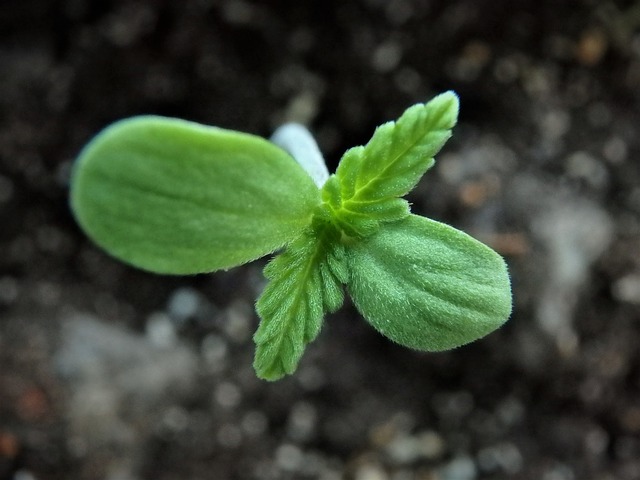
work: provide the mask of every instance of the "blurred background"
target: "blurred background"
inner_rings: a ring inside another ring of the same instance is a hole
[[[280,479],[361,480],[638,480],[640,476],[640,2],[581,0],[272,0],[2,0],[0,10],[0,479],[22,480],[95,479],[120,480]],[[255,298],[263,287],[263,260],[228,272],[189,277],[162,277],[136,271],[104,255],[79,230],[68,211],[68,172],[78,151],[98,130],[118,118],[145,113],[175,116],[268,137],[281,122],[293,120],[309,125],[333,169],[346,148],[368,141],[376,125],[396,118],[405,108],[450,88],[461,96],[461,121],[432,169],[411,195],[414,211],[465,230],[505,255],[512,275],[515,308],[509,324],[482,340],[449,353],[425,354],[398,347],[374,332],[349,304],[327,319],[319,339],[308,347],[296,375],[273,384],[257,380],[252,369]]]

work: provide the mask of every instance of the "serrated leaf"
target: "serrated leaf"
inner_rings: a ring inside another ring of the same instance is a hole
[[[428,351],[446,350],[471,342],[493,331],[506,321],[511,311],[511,293],[509,276],[503,259],[493,250],[466,234],[447,225],[415,215],[410,215],[400,221],[386,224],[375,234],[349,246],[347,252],[350,274],[348,288],[356,306],[368,322],[384,335],[398,343],[411,348]]]
[[[319,191],[309,176],[287,153],[260,137],[170,118],[143,116],[117,122],[98,134],[82,151],[74,168],[71,187],[71,206],[80,225],[95,242],[117,258],[145,270],[170,274],[192,274],[229,268],[252,260],[274,251],[294,239],[310,223],[313,211],[320,203]]]
[[[337,169],[333,183],[328,182],[323,189],[323,200],[331,206],[335,216],[339,218],[346,214],[363,213],[380,222],[394,221],[408,214],[408,206],[391,211],[386,208],[375,209],[375,204],[386,202],[390,199],[406,195],[417,183],[421,177],[434,163],[434,157],[451,135],[451,130],[457,120],[459,104],[457,96],[452,92],[447,92],[436,97],[426,104],[418,104],[408,108],[396,122],[389,122],[378,127],[366,146],[352,148],[345,153]]]
[[[437,96],[427,103],[414,105],[406,110],[397,121],[385,123],[377,128],[371,139],[363,149],[347,152],[336,173],[339,178],[344,179],[346,184],[353,184],[352,195],[343,195],[344,199],[353,198],[361,201],[391,196],[401,197],[412,189],[423,174],[433,163],[433,158],[451,135],[451,130],[457,121],[459,106],[458,97],[452,92],[447,92]],[[345,187],[345,193],[351,190]]]
[[[307,344],[316,338],[320,331],[325,311],[336,311],[343,304],[344,294],[339,276],[346,267],[338,264],[344,264],[344,247],[335,240],[335,233],[314,230],[310,230],[287,247],[285,251],[274,258],[265,269],[265,275],[270,280],[256,304],[256,309],[261,319],[260,325],[254,336],[256,347],[254,367],[259,377],[268,380],[275,380],[294,372]]]

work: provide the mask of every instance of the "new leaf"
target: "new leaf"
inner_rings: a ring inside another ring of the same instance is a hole
[[[254,367],[259,377],[268,380],[276,380],[287,374],[294,372],[307,344],[316,338],[321,329],[324,313],[336,311],[342,304],[343,300],[342,282],[346,279],[346,264],[344,258],[344,248],[332,238],[336,232],[324,231],[306,232],[266,266],[264,273],[269,281],[255,307],[261,319],[259,327],[254,336],[256,347]]]
[[[71,192],[71,205],[78,222],[95,242],[117,258],[145,270],[169,274],[192,274],[229,268],[263,256],[294,240],[310,222],[314,208],[320,203],[319,191],[309,176],[287,153],[260,137],[170,118],[143,116],[117,122],[96,136],[83,150],[74,169]]]
[[[347,151],[342,158],[335,175],[328,181],[323,190],[323,200],[332,207],[340,224],[351,225],[357,236],[366,236],[374,231],[369,225],[362,222],[361,218],[383,222],[399,220],[409,214],[408,203],[398,198],[407,194],[417,183],[422,176],[434,163],[434,157],[451,135],[451,131],[457,120],[459,105],[457,96],[452,92],[447,92],[436,97],[426,104],[418,104],[408,108],[396,122],[388,122],[377,128],[367,145],[353,148]],[[348,225],[345,230],[348,235]]]

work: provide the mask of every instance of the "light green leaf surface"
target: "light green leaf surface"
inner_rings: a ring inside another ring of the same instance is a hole
[[[335,212],[339,220],[347,224],[354,215],[363,214],[380,222],[395,221],[409,214],[408,203],[397,198],[406,195],[417,183],[422,176],[434,163],[434,157],[451,135],[451,131],[457,120],[459,106],[458,97],[452,92],[447,92],[436,97],[427,103],[415,105],[406,110],[396,122],[388,122],[377,128],[367,145],[352,148],[344,154],[334,177],[329,180],[323,189],[323,199]],[[353,226],[357,234],[361,229],[357,220]],[[364,236],[371,233],[372,229],[364,229]]]
[[[454,348],[477,339],[496,329],[506,321],[511,311],[511,293],[509,276],[503,259],[490,248],[462,232],[447,225],[411,214],[400,221],[386,224],[375,234],[348,247],[347,254],[350,270],[349,291],[359,312],[381,333],[397,343],[419,350],[436,351]]]
[[[296,238],[311,221],[312,212],[320,202],[320,192],[311,179],[287,153],[260,137],[170,118],[143,116],[120,121],[105,129],[85,147],[75,165],[71,184],[71,205],[78,222],[95,242],[117,258],[145,270],[170,274],[191,274],[225,269],[256,259],[277,249]]]
[[[275,380],[294,372],[307,344],[316,338],[321,329],[324,313],[336,311],[342,304],[344,296],[341,279],[346,279],[346,263],[344,257],[344,247],[335,241],[336,232],[319,231],[306,233],[287,247],[285,251],[276,257],[265,267],[264,274],[270,280],[257,303],[256,308],[261,320],[259,327],[254,336],[256,347],[254,367],[259,377],[268,380]]]

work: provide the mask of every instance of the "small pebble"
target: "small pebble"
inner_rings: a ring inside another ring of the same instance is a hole
[[[12,480],[37,480],[35,476],[30,472],[25,470],[18,470],[18,471],[14,473],[13,478]]]
[[[381,73],[392,72],[399,64],[402,57],[402,47],[397,41],[386,41],[378,46],[374,51],[371,62],[374,69]]]
[[[439,470],[439,478],[442,480],[476,480],[478,473],[476,465],[470,457],[466,456],[458,456]]]
[[[380,467],[376,465],[366,464],[359,467],[356,471],[354,476],[354,480],[388,480],[388,476],[386,472]]]
[[[387,454],[393,462],[399,465],[407,465],[422,460],[434,460],[442,456],[447,448],[444,440],[437,432],[431,431],[427,431],[414,436],[404,435],[399,435],[390,442],[385,450]]]
[[[612,294],[619,301],[637,305],[640,305],[640,273],[631,273],[615,281],[612,286]]]
[[[542,475],[541,480],[575,480],[575,475],[573,471],[569,466],[562,464],[557,464],[549,469]]]
[[[276,463],[282,470],[289,471],[296,471],[300,469],[304,460],[303,452],[296,446],[289,444],[282,444],[276,451]]]
[[[602,30],[594,28],[584,31],[580,39],[576,51],[576,56],[579,62],[586,66],[595,66],[602,60],[608,48],[608,41],[606,35]]]
[[[167,348],[173,346],[177,340],[177,337],[174,325],[169,316],[162,312],[155,312],[150,315],[146,323],[145,328],[147,336],[152,345],[161,348]]]
[[[584,442],[585,449],[588,453],[590,459],[591,458],[605,454],[608,448],[610,441],[609,434],[603,429],[599,427],[594,427],[585,435]]]
[[[623,163],[627,159],[628,151],[628,147],[626,142],[620,137],[615,136],[612,137],[604,144],[602,152],[604,158],[612,164],[616,164],[617,165]]]
[[[174,290],[168,301],[167,309],[170,315],[179,321],[184,321],[189,318],[194,316],[197,312],[201,304],[201,300],[199,292],[191,288],[185,287]]]
[[[506,443],[484,448],[477,455],[479,467],[486,472],[494,472],[500,470],[510,475],[514,475],[521,471],[523,464],[523,458],[519,449],[514,445],[510,443]]]
[[[556,140],[561,138],[571,129],[571,118],[568,112],[564,110],[553,110],[546,113],[542,118],[539,126],[542,134],[546,139]]]

